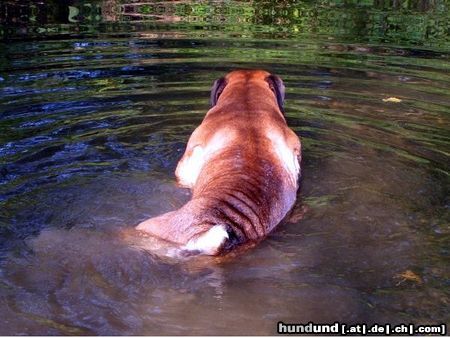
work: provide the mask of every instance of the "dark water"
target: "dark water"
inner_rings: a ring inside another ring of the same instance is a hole
[[[109,334],[275,334],[277,322],[312,322],[449,324],[449,170],[450,54],[445,41],[427,46],[369,42],[330,34],[306,35],[246,34],[237,29],[207,33],[167,26],[148,29],[135,24],[132,29],[85,36],[63,36],[24,41],[17,38],[1,43],[0,61],[0,334]],[[167,245],[134,235],[133,226],[144,219],[181,206],[189,197],[189,191],[175,187],[174,170],[190,134],[201,121],[208,108],[209,89],[214,79],[235,68],[262,68],[282,76],[287,90],[286,113],[289,126],[303,139],[303,179],[295,211],[306,210],[303,220],[281,226],[262,245],[224,260],[203,259],[181,262],[155,256]]]

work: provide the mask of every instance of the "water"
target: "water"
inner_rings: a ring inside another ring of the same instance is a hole
[[[60,26],[70,32],[29,30],[24,41],[19,29],[8,31],[11,39],[1,44],[0,65],[0,334],[76,335],[225,334],[275,334],[277,321],[301,323],[313,322],[449,324],[448,210],[449,158],[450,56],[447,39],[430,34],[426,43],[421,35],[393,33],[358,35],[330,33],[320,25],[315,34],[296,34],[291,22],[280,26],[262,16],[262,26],[253,26],[244,20],[242,31],[234,25],[232,13],[226,13],[224,29],[204,30],[211,22],[195,22],[195,13],[179,19],[188,25],[166,23],[177,16],[171,12],[161,24],[149,21],[100,27],[74,34],[75,26]],[[255,248],[224,258],[204,258],[181,262],[155,255],[168,245],[135,235],[133,227],[142,220],[179,207],[189,199],[189,192],[175,186],[174,170],[188,138],[208,109],[209,88],[215,79],[236,68],[263,68],[280,76],[286,84],[286,114],[289,126],[303,139],[303,177],[295,212],[306,210],[303,219],[280,226],[269,238]],[[406,14],[389,7],[384,13],[405,19],[439,16],[440,11]]]

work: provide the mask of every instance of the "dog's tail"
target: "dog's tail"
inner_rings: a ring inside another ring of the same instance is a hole
[[[139,224],[136,229],[167,241],[182,245],[179,251],[182,255],[194,255],[198,254],[209,255],[215,255],[219,253],[229,239],[229,235],[227,231],[228,227],[226,224],[211,224],[203,222],[199,219],[198,206],[193,199],[181,208],[147,220]]]

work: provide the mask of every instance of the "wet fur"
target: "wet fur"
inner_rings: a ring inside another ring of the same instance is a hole
[[[179,184],[192,189],[192,199],[180,209],[145,221],[138,225],[137,229],[168,241],[183,245],[182,251],[215,255],[233,248],[237,245],[261,240],[276,227],[292,207],[295,201],[300,169],[301,146],[299,138],[287,125],[283,114],[284,86],[281,79],[264,71],[241,70],[230,73],[214,83],[211,93],[211,107],[200,126],[195,130],[189,139],[185,153],[177,166],[176,173]],[[206,245],[201,236],[219,244]],[[196,243],[201,243],[197,249]]]

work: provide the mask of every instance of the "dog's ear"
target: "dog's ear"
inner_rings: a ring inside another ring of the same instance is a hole
[[[214,82],[214,83],[211,90],[210,103],[211,107],[214,107],[217,103],[219,97],[223,91],[227,83],[226,79],[223,77],[218,79]]]
[[[275,75],[271,75],[266,78],[266,80],[268,83],[270,88],[274,93],[276,97],[279,108],[282,113],[284,113],[284,107],[285,91],[285,87],[283,82],[281,78]]]

